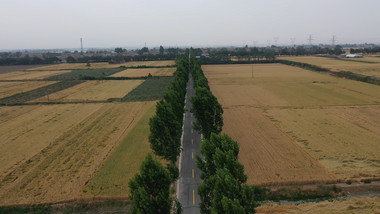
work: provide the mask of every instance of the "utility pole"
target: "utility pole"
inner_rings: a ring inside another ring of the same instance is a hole
[[[275,46],[277,46],[277,43],[279,39],[279,37],[275,37],[273,38],[275,42]]]
[[[292,37],[294,38],[290,38],[292,45],[292,47],[294,47],[296,39],[297,38]]]

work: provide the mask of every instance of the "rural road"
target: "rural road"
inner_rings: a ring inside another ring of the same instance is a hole
[[[190,100],[190,97],[195,95],[193,84],[193,79],[190,73],[190,77],[187,86],[187,90],[185,107],[186,109],[184,123],[184,128],[182,146],[182,152],[180,158],[180,177],[178,183],[178,187],[177,196],[182,206],[184,214],[196,214],[200,213],[199,202],[200,202],[200,198],[197,192],[197,186],[201,183],[200,174],[200,170],[196,166],[196,160],[195,156],[200,154],[200,144],[201,138],[200,134],[195,131],[192,126],[192,122],[195,122],[195,119],[191,111],[192,107]]]

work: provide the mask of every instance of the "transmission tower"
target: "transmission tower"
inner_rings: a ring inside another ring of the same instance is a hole
[[[333,37],[331,41],[332,41],[332,46],[335,46],[335,44],[337,41],[336,37],[335,36],[334,34]]]
[[[296,39],[297,38],[292,37],[294,38],[290,38],[290,39],[292,46],[293,47],[294,47]]]
[[[81,51],[83,54],[83,42],[82,38],[80,38],[81,47]]]
[[[308,39],[310,47],[311,45],[312,47],[312,44],[313,38],[311,34],[310,34]]]
[[[279,39],[279,37],[275,37],[273,38],[275,42],[275,46],[277,46],[277,43]]]

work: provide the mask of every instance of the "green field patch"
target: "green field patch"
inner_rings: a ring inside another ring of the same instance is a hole
[[[129,195],[129,191],[128,182],[139,170],[140,165],[150,150],[148,139],[149,133],[149,118],[152,117],[155,111],[155,105],[152,105],[136,124],[133,128],[116,148],[110,155],[91,180],[87,184],[84,188],[82,194],[85,196],[101,196],[124,197]]]
[[[72,81],[63,81],[42,87],[29,91],[20,93],[7,97],[0,99],[0,105],[13,105],[22,104],[29,101],[45,96],[47,96],[50,94],[66,89],[84,82],[85,81],[79,80],[76,80]]]
[[[102,79],[108,76],[126,69],[119,67],[121,68],[116,68],[96,69],[92,69],[74,70],[70,72],[57,75],[46,78],[45,80],[97,80]]]
[[[151,77],[153,78],[149,78],[136,88],[130,92],[124,97],[120,100],[124,102],[146,101],[158,100],[162,97],[165,91],[169,86],[173,77]]]

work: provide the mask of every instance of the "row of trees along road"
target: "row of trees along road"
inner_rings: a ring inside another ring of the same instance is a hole
[[[217,99],[211,92],[206,78],[197,60],[193,56],[191,59],[191,71],[194,78],[195,96],[191,98],[195,117],[198,119],[194,127],[203,134],[204,138],[201,143],[201,148],[202,158],[197,155],[197,166],[202,170],[201,177],[203,183],[199,185],[198,190],[201,199],[200,208],[202,213],[255,213],[254,209],[256,205],[253,199],[254,193],[253,188],[246,184],[247,177],[244,172],[244,166],[238,161],[239,147],[238,143],[234,141],[226,134],[220,135],[223,125],[223,110]]]
[[[179,175],[179,170],[175,164],[181,151],[181,139],[186,88],[189,74],[188,61],[185,53],[181,56],[177,62],[177,68],[170,86],[166,91],[163,97],[156,105],[156,114],[151,118],[149,123],[150,127],[150,132],[149,141],[154,154],[162,158],[167,161],[166,167],[162,166],[158,161],[154,160],[150,154],[146,158],[142,164],[139,173],[131,180],[129,184],[131,195],[132,204],[131,213],[170,213],[171,206],[175,200],[175,208],[177,213],[181,213],[181,206],[179,202],[170,196],[170,185],[178,179]]]

